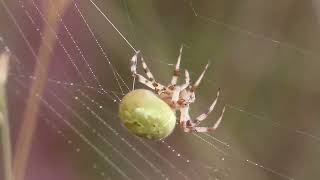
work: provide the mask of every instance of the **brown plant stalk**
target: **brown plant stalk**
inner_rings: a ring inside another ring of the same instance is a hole
[[[40,46],[39,52],[37,56],[38,62],[35,67],[34,76],[37,77],[32,83],[29,94],[26,104],[26,108],[23,115],[23,119],[18,136],[17,143],[16,142],[13,164],[14,180],[24,180],[25,174],[28,159],[32,145],[33,136],[37,126],[37,117],[39,109],[40,100],[37,96],[41,97],[47,80],[47,71],[51,61],[52,52],[51,49],[54,49],[56,42],[56,37],[52,30],[57,32],[59,25],[59,17],[56,13],[63,14],[70,0],[54,0],[55,6],[51,6],[47,1],[41,1],[44,3],[46,10],[42,11],[49,25],[45,25],[42,32],[43,36]]]

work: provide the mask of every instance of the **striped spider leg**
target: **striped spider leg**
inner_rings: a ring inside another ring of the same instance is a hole
[[[171,101],[172,105],[170,106],[177,106],[177,105],[179,98],[181,90],[182,89],[181,86],[178,86],[176,85],[179,77],[180,75],[180,66],[182,54],[183,48],[183,46],[181,46],[180,51],[175,68],[173,72],[173,74],[170,85],[168,87],[168,91],[169,89],[172,93],[172,95],[170,94],[168,94],[172,96],[171,99]],[[185,84],[189,83],[189,75],[187,69],[186,72],[186,82]]]
[[[172,79],[171,80],[171,85],[174,86],[177,84],[178,77],[180,76],[180,66],[182,54],[183,48],[183,46],[181,46],[180,51],[176,65],[174,70]]]
[[[195,125],[197,124],[193,123],[189,115],[189,107],[185,107],[187,108],[181,109],[181,112],[180,121],[184,122],[182,123],[182,127],[185,133],[186,132],[208,132],[216,130],[219,126],[221,122],[225,111],[225,106],[223,109],[221,114],[218,119],[212,127],[200,127]],[[208,117],[209,114],[205,114],[204,119]]]
[[[145,73],[147,76],[147,78],[137,73],[137,61],[139,53],[139,51],[137,51],[135,55],[131,58],[131,67],[130,69],[133,76],[141,83],[147,86],[152,89],[158,94],[159,94],[160,90],[166,89],[164,88],[166,87],[162,85],[155,81],[154,77],[144,60],[143,57],[141,57],[142,65],[143,68]]]
[[[221,122],[225,111],[225,106],[223,109],[221,114],[218,119],[212,127],[198,127],[201,121],[205,120],[214,109],[216,104],[218,100],[219,95],[219,91],[218,89],[217,95],[215,99],[208,109],[207,112],[201,114],[194,120],[192,120],[189,114],[189,105],[180,109],[180,124],[185,132],[208,132],[213,131],[217,129]]]
[[[185,83],[181,85],[177,85],[177,82],[180,75],[180,66],[182,54],[183,46],[181,46],[179,55],[174,69],[172,78],[170,83],[166,88],[166,89],[159,94],[160,98],[166,102],[172,109],[177,110],[184,104],[185,104],[185,100],[180,98],[181,94],[181,92],[185,91],[185,89],[189,86],[190,82],[190,78],[189,73],[186,69],[185,72]]]
[[[189,104],[193,103],[195,100],[195,91],[201,82],[207,69],[209,65],[209,62],[205,67],[205,68],[195,83],[191,86],[190,85],[185,88],[187,89],[183,89],[181,93],[181,101],[185,102],[184,107],[182,106],[180,109],[180,124],[186,133],[187,132],[207,132],[215,130],[218,127],[222,120],[224,114],[225,108],[226,107],[224,107],[220,116],[216,122],[212,127],[198,127],[201,121],[205,120],[208,116],[214,109],[218,100],[220,93],[220,88],[217,92],[216,98],[215,99],[210,106],[207,111],[207,112],[203,113],[200,115],[194,120],[191,119],[189,113]]]

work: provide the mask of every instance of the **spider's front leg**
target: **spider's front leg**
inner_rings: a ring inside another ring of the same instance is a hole
[[[173,74],[171,82],[171,86],[175,86],[177,83],[178,78],[180,75],[180,66],[182,54],[183,46],[181,46],[179,55],[177,61]]]
[[[180,119],[180,124],[185,132],[208,132],[216,130],[219,126],[221,122],[225,111],[225,107],[224,107],[220,116],[216,122],[212,127],[198,127],[197,124],[198,124],[197,121],[194,121],[190,118],[189,113],[189,109],[187,106],[186,108],[182,108],[180,112],[181,112]]]
[[[169,86],[168,87],[169,90],[172,91],[172,95],[171,100],[172,106],[176,107],[178,104],[178,102],[181,90],[186,88],[186,85],[188,85],[190,80],[188,71],[187,70],[185,71],[186,77],[186,83],[182,86],[181,87],[176,85],[178,80],[178,78],[180,75],[180,66],[182,54],[183,46],[181,46],[180,51],[175,68],[173,72],[173,74],[171,82]]]
[[[203,113],[197,117],[195,121],[194,121],[197,126],[201,121],[205,120],[214,109],[216,105],[219,98],[220,92],[220,88],[217,92],[215,100],[214,100],[208,109],[207,112]]]
[[[181,91],[187,88],[190,84],[190,78],[188,70],[185,70],[185,83],[181,85]]]

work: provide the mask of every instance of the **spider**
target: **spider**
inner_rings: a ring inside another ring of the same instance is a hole
[[[137,65],[138,61],[139,51],[131,58],[131,72],[134,77],[141,83],[152,89],[158,97],[171,107],[174,112],[180,111],[180,116],[179,125],[183,128],[184,132],[208,132],[216,130],[221,122],[225,111],[225,106],[223,109],[221,114],[218,119],[213,126],[209,127],[202,127],[198,126],[201,122],[207,118],[209,114],[213,111],[217,103],[219,97],[220,89],[217,92],[216,97],[206,112],[193,119],[190,117],[189,112],[190,105],[195,102],[195,92],[202,80],[209,66],[209,63],[207,64],[197,80],[192,84],[191,84],[188,70],[185,70],[185,83],[180,85],[177,84],[178,78],[180,75],[180,65],[183,47],[182,46],[176,63],[171,82],[167,87],[157,82],[154,77],[147,65],[142,56],[141,55],[141,60],[142,66],[147,78],[137,73]]]

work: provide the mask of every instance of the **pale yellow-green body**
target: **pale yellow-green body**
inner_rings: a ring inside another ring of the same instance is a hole
[[[120,118],[124,124],[130,131],[138,136],[153,140],[159,140],[164,138],[171,134],[174,129],[176,122],[176,117],[175,112],[171,109],[167,103],[166,103],[155,94],[148,90],[142,89],[138,89],[128,93],[122,100],[119,107],[119,112]]]

